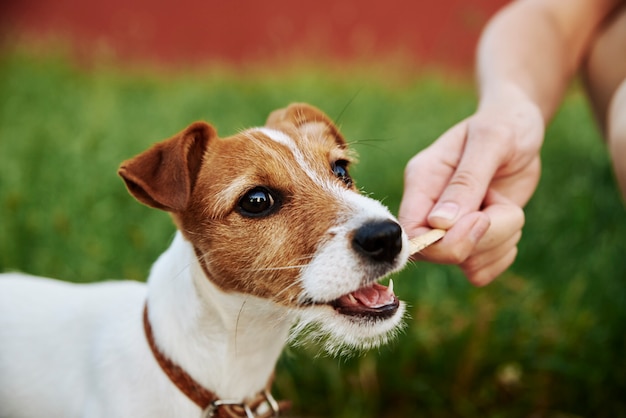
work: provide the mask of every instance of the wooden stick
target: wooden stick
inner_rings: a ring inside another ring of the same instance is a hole
[[[423,234],[413,238],[409,240],[409,249],[411,256],[421,251],[427,247],[435,243],[440,240],[444,236],[446,231],[439,229],[433,229]]]

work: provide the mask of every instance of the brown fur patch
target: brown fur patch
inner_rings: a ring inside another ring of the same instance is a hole
[[[341,222],[341,215],[351,210],[337,195],[337,189],[354,187],[345,184],[334,175],[332,166],[338,160],[350,160],[345,141],[329,117],[311,106],[298,104],[272,113],[268,119],[267,126],[288,136],[296,145],[300,156],[304,159],[306,168],[299,163],[289,147],[267,137],[262,131],[252,129],[224,139],[218,138],[211,127],[202,129],[196,124],[174,137],[157,145],[123,165],[120,171],[133,195],[143,203],[172,212],[177,226],[194,247],[205,272],[214,283],[224,290],[242,292],[269,299],[285,305],[294,305],[302,291],[299,281],[301,267],[308,264],[319,245],[329,238],[329,228]],[[278,208],[265,216],[255,217],[247,216],[238,207],[238,203],[247,191],[260,186],[272,192]],[[205,140],[191,141],[189,132],[204,132]],[[172,160],[171,164],[163,165],[159,162]],[[163,147],[172,153],[162,152]]]

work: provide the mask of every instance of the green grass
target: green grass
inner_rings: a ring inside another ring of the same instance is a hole
[[[581,94],[574,90],[548,130],[543,156],[544,171],[538,190],[526,209],[527,221],[516,264],[495,283],[481,290],[470,286],[455,267],[422,263],[407,267],[396,279],[396,293],[408,302],[410,316],[404,333],[391,345],[355,358],[337,360],[318,355],[319,347],[288,348],[278,364],[275,392],[293,401],[297,416],[336,417],[626,417],[626,216],[615,187],[608,159]],[[470,85],[435,76],[395,77],[392,67],[386,73],[362,71],[349,74],[323,70],[261,71],[234,74],[221,69],[177,73],[125,72],[107,68],[77,69],[62,58],[35,58],[27,54],[5,53],[0,60],[0,271],[17,270],[75,281],[94,281],[109,278],[145,279],[150,265],[168,244],[175,230],[166,214],[139,205],[129,196],[115,172],[120,162],[199,119],[211,121],[224,136],[245,127],[262,124],[270,111],[293,101],[309,101],[339,120],[346,137],[355,141],[361,160],[352,172],[359,185],[397,212],[402,190],[402,173],[407,160],[455,122],[471,113],[476,102]]]

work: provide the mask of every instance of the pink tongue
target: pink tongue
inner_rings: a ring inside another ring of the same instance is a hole
[[[377,308],[394,303],[395,297],[393,293],[385,286],[375,283],[372,286],[360,289],[352,293],[341,298],[342,302],[348,305],[354,305],[355,303],[354,299],[364,306],[371,308]]]

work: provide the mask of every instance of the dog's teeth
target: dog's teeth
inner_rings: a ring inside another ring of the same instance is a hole
[[[389,293],[393,293],[393,286],[394,284],[392,279],[390,279],[389,282],[388,287]]]
[[[351,303],[358,304],[358,302],[355,297],[351,294],[349,294],[349,300]]]

